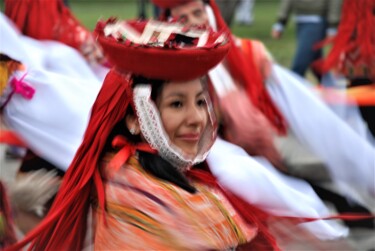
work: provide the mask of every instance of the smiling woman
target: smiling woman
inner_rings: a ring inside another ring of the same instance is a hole
[[[181,250],[225,250],[241,246],[246,250],[255,245],[255,250],[277,248],[272,237],[260,223],[250,207],[245,212],[233,195],[221,189],[203,164],[216,136],[216,123],[207,88],[201,77],[222,60],[230,46],[227,35],[200,28],[185,29],[184,25],[151,21],[145,22],[131,22],[110,20],[105,23],[99,23],[96,29],[97,37],[111,63],[115,66],[108,74],[93,107],[91,117],[82,143],[65,176],[63,183],[51,209],[42,223],[21,242],[8,250],[16,250],[33,240],[31,249],[42,250],[79,250],[83,249],[87,226],[87,212],[92,206],[94,235],[93,242],[96,250]]]
[[[198,151],[198,144],[206,127],[208,118],[208,113],[206,103],[207,98],[200,79],[196,79],[183,84],[175,82],[166,83],[161,94],[157,101],[157,105],[159,110],[164,128],[171,142],[178,147],[187,155],[192,157],[197,155]]]

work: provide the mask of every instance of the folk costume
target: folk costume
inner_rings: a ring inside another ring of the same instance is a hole
[[[328,210],[324,206],[322,202],[313,193],[306,183],[300,181],[300,186],[296,185],[299,182],[294,182],[279,173],[273,173],[267,170],[259,169],[263,171],[253,173],[257,174],[260,179],[258,183],[259,184],[263,183],[263,187],[266,188],[268,184],[274,184],[274,189],[270,189],[268,194],[273,196],[272,202],[269,203],[264,200],[258,200],[253,204],[263,206],[262,209],[269,210],[274,209],[274,212],[290,212],[290,215],[318,217],[322,217],[328,214]],[[312,227],[312,232],[325,238],[335,238],[339,236],[345,235],[345,231],[342,232],[323,223],[317,227]],[[284,195],[291,193],[290,197],[295,198],[293,202],[300,201],[304,201],[304,203],[300,203],[312,208],[310,213],[306,214],[305,211],[294,211],[294,204],[292,203],[293,199],[289,199]],[[241,155],[248,157],[246,153],[241,153]],[[234,177],[233,181],[237,181],[233,175],[228,177]],[[304,191],[304,193],[297,193],[296,191]],[[315,200],[311,200],[311,196],[317,199]],[[240,172],[237,177],[238,179],[240,176]],[[226,164],[231,162],[222,162]],[[229,154],[228,159],[229,161],[230,156]],[[248,185],[249,182],[245,181]],[[63,167],[65,170],[67,167]],[[251,169],[249,169],[251,173]]]
[[[155,84],[135,84],[134,74],[149,78],[182,81],[200,77],[222,60],[229,48],[229,44],[226,35],[208,30],[194,29],[186,30],[182,25],[153,22],[130,22],[110,20],[106,23],[99,23],[97,27],[98,39],[115,67],[108,74],[93,107],[89,124],[83,141],[67,173],[53,206],[44,221],[21,242],[6,250],[16,250],[30,241],[34,240],[30,248],[49,250],[82,250],[85,236],[88,210],[92,205],[95,219],[94,247],[98,249],[105,248],[130,248],[145,249],[149,248],[218,249],[226,249],[244,245],[246,250],[279,250],[274,239],[257,215],[256,210],[244,210],[246,204],[220,187],[211,174],[203,169],[197,169],[192,166],[204,161],[215,138],[216,124],[208,101],[209,121],[201,139],[197,156],[190,158],[186,156],[166,138],[157,110],[150,96]],[[146,142],[133,144],[123,136],[111,135],[115,126],[121,121],[130,106],[134,107]],[[170,164],[172,175],[186,175],[191,185],[181,186],[145,169],[145,163],[140,163],[142,153],[159,156]],[[103,152],[109,142],[116,150],[115,152]],[[159,69],[155,69],[155,63],[164,65]],[[124,55],[130,60],[122,60]]]

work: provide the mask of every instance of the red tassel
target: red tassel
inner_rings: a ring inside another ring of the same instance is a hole
[[[335,69],[349,78],[364,77],[375,79],[375,34],[373,31],[375,24],[375,16],[374,12],[375,8],[375,0],[345,0],[342,11],[341,19],[337,34],[333,41],[324,41],[321,46],[332,43],[332,48],[329,54],[325,60],[319,63],[319,68],[324,73],[330,70]]]
[[[78,21],[67,7],[63,4],[62,0],[5,0],[5,14],[13,21],[23,34],[39,40],[43,40],[46,39],[59,41],[80,51],[81,50],[81,46],[92,34]]]

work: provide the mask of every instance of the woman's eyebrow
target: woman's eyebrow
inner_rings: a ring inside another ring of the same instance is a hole
[[[173,92],[168,94],[163,98],[167,98],[177,96],[182,97],[186,96],[184,93],[180,92]]]
[[[205,91],[203,90],[200,91],[200,92],[196,94],[196,97],[203,95]]]
[[[186,95],[185,93],[177,91],[173,92],[172,92],[166,95],[164,98],[175,97],[173,96],[185,97]],[[200,92],[195,95],[197,97],[203,94],[204,94],[204,90],[201,90]]]

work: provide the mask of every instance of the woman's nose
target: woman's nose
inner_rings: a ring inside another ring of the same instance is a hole
[[[187,113],[186,111],[186,116],[187,116],[186,120],[189,125],[195,125],[205,123],[206,119],[206,109],[202,108],[204,107],[199,107],[195,105],[190,105],[192,106],[189,106]]]

